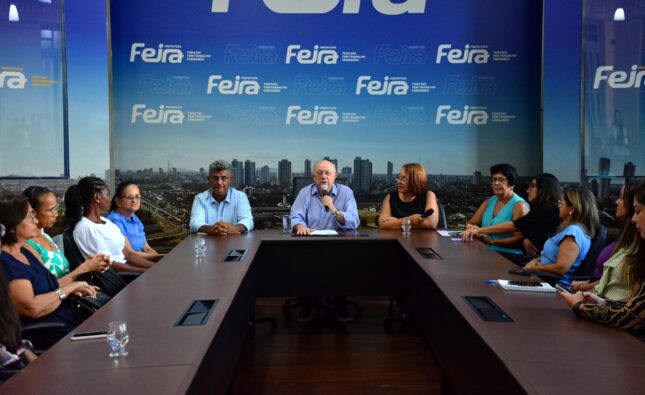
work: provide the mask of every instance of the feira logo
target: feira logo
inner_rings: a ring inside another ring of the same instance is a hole
[[[342,2],[343,4],[342,13],[347,14],[358,14],[361,6],[361,0],[263,0],[265,6],[275,13],[286,14],[324,14],[329,12],[336,8]],[[391,0],[371,0],[373,6],[379,13],[387,15],[399,15],[407,13],[425,13],[426,0],[407,0],[402,2],[399,0],[395,1]],[[228,13],[230,0],[212,0],[211,7],[211,13]]]
[[[443,118],[445,118],[448,124],[455,125],[468,125],[472,124],[477,125],[483,125],[487,124],[489,116],[485,110],[470,110],[469,106],[464,106],[463,111],[452,109],[450,105],[441,105],[437,108],[435,124],[440,124]]]
[[[383,82],[377,80],[373,81],[371,80],[371,76],[359,76],[357,80],[356,95],[360,95],[363,88],[366,88],[366,92],[371,95],[407,95],[409,88],[408,82],[401,80],[390,81],[390,76],[385,76]]]
[[[300,125],[318,125],[322,124],[327,125],[337,125],[339,116],[335,110],[320,110],[320,106],[315,106],[313,111],[301,109],[301,106],[292,105],[288,107],[286,118],[286,124],[289,125],[294,118]]]
[[[14,71],[0,71],[0,89],[5,87],[9,89],[24,89],[27,80],[25,76],[22,72]]]
[[[131,123],[136,123],[140,116],[144,123],[151,124],[182,124],[185,117],[183,111],[175,108],[170,109],[166,109],[164,105],[159,105],[159,110],[146,108],[146,104],[135,104],[132,108]]]
[[[308,49],[300,49],[301,45],[289,45],[287,48],[285,63],[290,65],[291,59],[295,57],[297,62],[301,64],[336,64],[339,57],[338,53],[332,49],[319,49],[319,45],[314,45],[313,51]]]
[[[166,48],[163,44],[159,44],[157,48],[149,48],[145,47],[145,43],[133,43],[131,47],[130,62],[135,62],[137,55],[139,55],[142,61],[148,63],[182,63],[184,55],[180,48]]]
[[[232,95],[236,94],[241,95],[258,95],[260,88],[260,84],[255,80],[250,79],[246,80],[237,75],[234,80],[228,80],[222,79],[222,75],[210,75],[209,77],[207,89],[207,94],[211,94],[215,87],[220,94],[228,95]]]
[[[466,44],[463,51],[460,49],[450,49],[453,47],[449,44],[440,44],[437,50],[436,62],[438,65],[445,56],[449,63],[456,64],[473,63],[482,64],[487,63],[490,56],[488,50],[482,48],[470,49],[470,45]]]
[[[613,71],[615,66],[601,66],[597,68],[595,75],[593,89],[599,89],[600,83],[604,80],[606,80],[608,85],[612,88],[618,89],[631,88],[640,88],[643,84],[643,79],[645,76],[645,67],[636,65],[632,65],[629,73],[625,71]]]

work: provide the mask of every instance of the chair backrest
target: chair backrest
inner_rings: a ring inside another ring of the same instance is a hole
[[[84,257],[81,252],[74,240],[73,235],[73,229],[69,228],[64,230],[63,234],[64,254],[68,261],[70,266],[70,270],[75,270],[80,264],[84,262]]]
[[[605,226],[601,225],[597,231],[592,241],[591,246],[588,253],[586,257],[583,261],[575,276],[591,277],[592,276],[596,266],[596,262],[599,255],[602,250],[607,244],[607,229]]]
[[[112,297],[114,296],[127,285],[117,274],[112,267],[102,273],[91,272],[82,274],[79,279],[87,282],[100,288],[102,292]],[[64,230],[63,235],[64,249],[66,257],[70,265],[70,270],[74,270],[85,260],[79,248],[73,238],[73,231],[71,228]]]
[[[448,227],[446,215],[444,206],[440,203],[438,203],[439,213],[439,218],[437,228],[440,229],[447,229]]]

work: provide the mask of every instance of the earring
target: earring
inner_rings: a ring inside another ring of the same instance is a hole
[[[569,216],[572,216],[573,211],[570,211],[569,214]]]

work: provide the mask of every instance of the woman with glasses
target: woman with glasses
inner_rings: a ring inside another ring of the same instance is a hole
[[[56,322],[64,324],[62,328],[52,329],[44,339],[45,347],[52,345],[80,323],[70,305],[63,302],[69,295],[96,296],[96,289],[83,281],[72,281],[65,284],[59,284],[52,274],[46,269],[35,252],[25,241],[40,235],[40,230],[37,225],[36,213],[31,207],[27,198],[23,196],[8,196],[0,199],[0,222],[6,226],[6,234],[1,238],[2,243],[0,257],[0,263],[4,272],[12,302],[24,325],[45,322]]]
[[[110,191],[106,183],[101,179],[94,177],[86,177],[68,189],[65,195],[66,217],[69,226],[74,229],[73,234],[74,240],[84,256],[100,253],[111,257],[113,266],[117,271],[142,272],[151,267],[154,263],[139,255],[134,253],[127,240],[116,225],[101,215],[109,210],[111,203]]]
[[[491,179],[491,185],[494,195],[484,201],[466,225],[465,232],[472,228],[480,228],[515,220],[526,215],[530,211],[527,202],[514,192],[515,183],[517,178],[517,170],[509,164],[497,164],[490,167]],[[483,234],[478,238],[491,249],[500,252],[515,254],[522,254],[521,244],[523,237],[522,232],[510,232],[487,235]]]
[[[382,204],[381,210],[378,223],[380,229],[401,229],[402,221],[409,218],[413,229],[433,229],[437,227],[439,214],[438,206],[435,194],[428,190],[426,172],[422,165],[418,163],[409,163],[402,166],[397,177],[397,190],[386,195]],[[425,218],[421,216],[429,209],[434,210],[433,214]]]
[[[106,270],[110,267],[110,261],[108,256],[101,254],[95,254],[91,255],[73,271],[70,272],[70,266],[68,261],[62,252],[45,230],[53,227],[59,215],[58,211],[59,207],[58,199],[54,193],[47,188],[36,186],[32,186],[23,191],[23,196],[28,198],[31,206],[35,212],[38,227],[40,231],[39,235],[26,241],[38,254],[46,268],[58,279],[60,284],[66,284],[75,280],[82,274],[90,272],[102,272]]]
[[[604,299],[588,292],[577,292],[573,294],[557,293],[564,299],[566,304],[580,317],[625,330],[634,335],[639,336],[644,340],[645,330],[645,183],[641,183],[635,190],[633,206],[634,211],[631,220],[636,230],[635,239],[625,257],[629,281],[632,286],[633,291],[627,301],[613,301]]]
[[[157,261],[166,255],[160,254],[151,247],[147,242],[143,223],[140,220],[135,213],[140,209],[142,199],[139,188],[134,182],[124,181],[118,185],[111,203],[111,210],[107,217],[110,220],[119,228],[121,232],[127,239],[133,251],[147,259],[153,261]]]
[[[12,303],[5,277],[2,270],[0,270],[0,368],[4,370],[17,370],[36,359],[36,356],[33,352],[33,347],[28,340],[22,340],[22,330],[19,318]],[[5,235],[5,229],[4,225],[0,224],[0,241]]]
[[[559,275],[564,278],[558,282],[564,285],[570,285],[570,275],[576,272],[585,258],[591,246],[591,240],[594,236],[599,226],[599,217],[594,196],[589,190],[581,187],[570,187],[565,190],[563,197],[559,202],[559,209],[560,217],[563,221],[559,228],[559,232],[546,241],[539,257],[528,262],[524,267],[524,271],[535,272],[544,272]]]
[[[529,184],[527,191],[530,210],[527,214],[512,221],[508,221],[489,226],[482,227],[472,226],[466,229],[463,234],[463,240],[467,241],[476,238],[481,238],[485,235],[521,232],[522,236],[522,244],[524,255],[512,254],[502,254],[514,262],[523,264],[541,251],[550,234],[554,234],[561,221],[559,215],[558,203],[562,195],[558,179],[550,173],[543,173],[534,177]]]
[[[629,283],[628,272],[630,251],[637,249],[638,237],[635,224],[629,220],[634,216],[634,193],[642,186],[626,184],[621,188],[620,195],[617,201],[616,218],[624,222],[623,231],[617,240],[607,245],[599,254],[596,261],[596,269],[594,273],[594,281],[574,281],[571,285],[570,289],[575,292],[577,291],[590,292],[602,298],[612,300],[623,300],[629,298],[633,292],[633,286]]]

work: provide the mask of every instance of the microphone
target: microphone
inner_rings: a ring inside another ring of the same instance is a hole
[[[327,196],[329,193],[328,189],[328,185],[327,184],[323,184],[321,185],[322,195],[323,197]],[[329,207],[325,205],[324,207],[326,212],[329,212]]]

